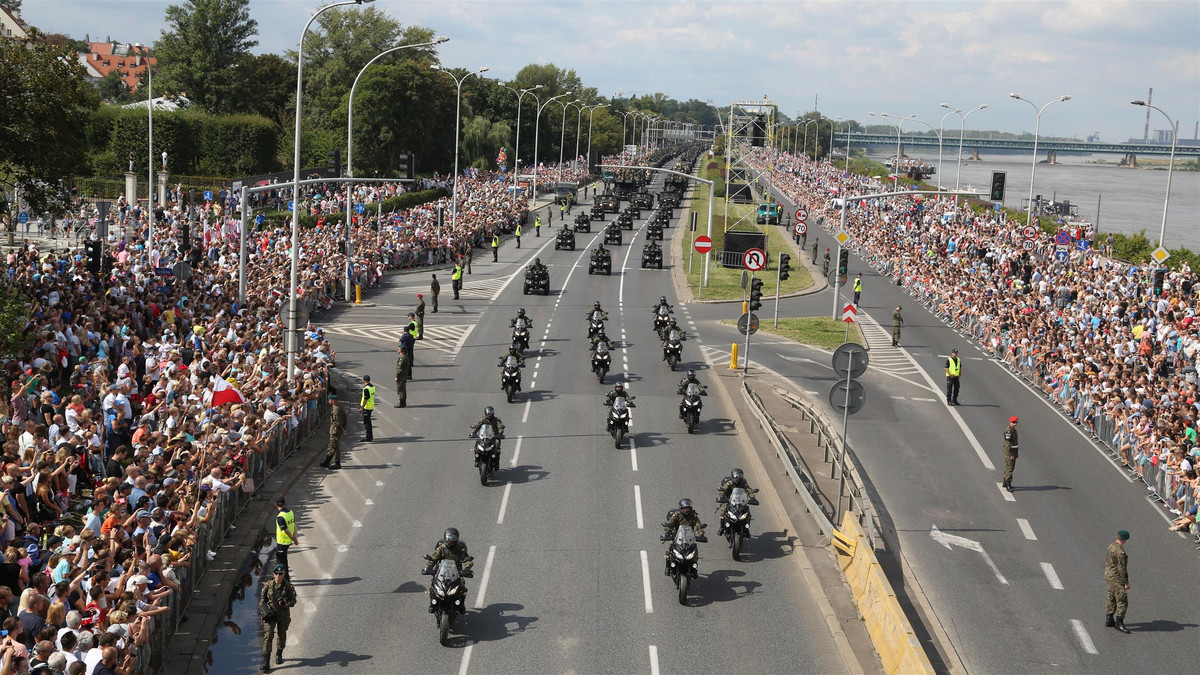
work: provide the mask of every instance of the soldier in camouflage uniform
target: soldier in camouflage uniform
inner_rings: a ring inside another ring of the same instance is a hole
[[[704,534],[700,518],[694,510],[691,500],[686,498],[680,500],[678,509],[669,510],[664,527],[664,534],[661,539],[668,542],[673,540],[680,525],[688,525],[692,527],[698,539],[703,538]],[[669,563],[670,545],[664,553],[664,574],[669,575],[670,571]]]
[[[901,311],[901,307],[897,306],[894,311],[892,317],[893,321],[892,330],[892,346],[896,347],[900,347],[901,329],[904,323]]]
[[[1013,492],[1012,479],[1014,468],[1019,455],[1019,441],[1017,428],[1018,420],[1018,416],[1011,416],[1009,425],[1004,432],[1004,440],[1003,451],[1005,459],[1005,471],[1003,478],[1002,487],[1009,492]]]
[[[610,351],[614,349],[614,342],[606,335],[603,327],[600,327],[597,331],[596,335],[590,340],[590,349],[594,352],[598,344],[604,343]]]
[[[474,437],[485,424],[491,427],[496,436],[502,436],[504,433],[505,426],[501,419],[495,416],[493,406],[485,406],[484,416],[476,423],[472,427],[470,435]]]
[[[340,441],[347,427],[347,414],[338,399],[338,395],[335,390],[328,395],[332,404],[329,443],[325,460],[320,463],[322,467],[333,469],[340,469]]]
[[[290,625],[290,609],[297,604],[297,595],[294,587],[286,578],[286,565],[278,564],[274,567],[272,579],[264,585],[258,607],[259,615],[265,625],[262,650],[263,660],[261,672],[270,672],[270,655],[275,635],[278,632],[278,644],[275,654],[277,664],[283,664],[282,653],[286,645],[287,630]]]
[[[416,337],[417,340],[424,340],[424,319],[426,307],[426,304],[423,298],[423,294],[419,293],[415,313],[418,333]]]
[[[425,568],[425,573],[431,573],[437,561],[444,560],[454,560],[458,565],[460,573],[464,576],[472,576],[471,569],[473,565],[473,561],[466,559],[470,557],[465,543],[461,542],[457,528],[448,528],[444,534],[443,540],[437,543],[433,553],[430,557],[430,564]]]
[[[750,487],[744,477],[744,472],[739,468],[734,468],[729,476],[724,479],[718,489],[719,494],[722,501],[719,511],[720,524],[718,534],[724,534],[725,526],[724,519],[728,504],[727,501],[731,494],[733,489],[738,488],[744,489],[748,495],[752,495],[759,490]],[[751,496],[751,503],[755,503],[758,501]]]
[[[408,356],[404,349],[398,347],[397,352],[398,356],[396,364],[395,378],[398,401],[394,406],[396,408],[402,408],[406,407],[407,390],[406,390],[409,371]]]
[[[1106,618],[1105,627],[1113,627],[1128,635],[1131,631],[1125,627],[1123,620],[1128,608],[1127,595],[1129,584],[1127,569],[1128,558],[1123,545],[1130,537],[1128,530],[1118,530],[1115,541],[1107,548],[1105,570],[1105,578],[1107,585]]]

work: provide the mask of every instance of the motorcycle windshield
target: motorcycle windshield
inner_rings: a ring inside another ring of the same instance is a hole
[[[451,560],[439,560],[435,575],[435,580],[448,588],[459,580],[459,573],[455,561]]]
[[[681,341],[681,336],[680,331],[672,329],[669,334],[669,341],[676,342]]]
[[[527,328],[527,321],[523,318],[516,319],[515,328],[519,330],[523,330]]]
[[[657,311],[657,315],[660,317],[665,317],[669,316],[670,312],[668,308],[660,305]]]
[[[603,321],[603,313],[599,310],[597,310],[592,313],[591,318],[592,322],[599,322]]]
[[[606,344],[602,342],[598,342],[595,349],[595,354],[598,356],[606,356],[609,354],[609,350]]]
[[[693,529],[690,525],[683,524],[678,526],[674,541],[675,546],[685,550],[690,547],[695,547],[696,543],[695,533]]]
[[[490,425],[486,424],[479,428],[478,437],[479,441],[483,444],[486,445],[493,440],[495,435],[494,431]]]
[[[624,412],[628,410],[628,406],[627,402],[625,398],[620,396],[615,398],[613,403],[612,408],[614,412]]]
[[[685,393],[687,397],[691,398],[700,396],[701,390],[698,384],[694,383],[688,383]]]
[[[727,503],[732,507],[743,507],[749,504],[749,497],[745,489],[739,487],[732,490]]]
[[[515,356],[509,355],[506,360],[505,365],[505,369],[508,370],[516,369],[518,366],[518,361]]]

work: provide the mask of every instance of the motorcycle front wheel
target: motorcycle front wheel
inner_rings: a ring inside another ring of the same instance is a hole
[[[480,482],[482,486],[487,486],[490,475],[491,467],[490,469],[491,459],[485,455],[481,460],[479,467]]]
[[[671,370],[673,371],[678,362],[677,356],[670,354],[667,359],[668,364]]]
[[[736,561],[740,561],[740,555],[744,538],[743,534],[735,533],[732,538],[732,559]]]
[[[678,587],[678,603],[682,605],[687,605],[687,597],[690,580],[689,576],[685,573],[680,576]]]
[[[618,428],[614,432],[614,447],[618,449],[620,448],[625,434],[625,430]]]
[[[443,615],[438,612],[438,627],[439,643],[443,646],[448,646],[449,638],[449,633],[453,619],[452,614]]]
[[[687,429],[689,434],[694,433],[695,428],[697,424],[697,419],[696,415],[688,413],[687,418]]]
[[[507,401],[509,403],[513,403],[516,387],[510,384],[505,388]]]

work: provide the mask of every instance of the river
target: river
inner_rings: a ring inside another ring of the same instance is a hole
[[[1057,165],[1038,164],[1033,194],[1078,205],[1078,216],[1090,222],[1097,223],[1097,202],[1099,197],[1099,231],[1134,234],[1144,229],[1151,242],[1157,240],[1162,220],[1163,199],[1166,193],[1167,170],[1119,168],[1120,155],[1100,154],[1083,155],[1058,153]],[[1185,247],[1200,253],[1200,172],[1177,170],[1181,159],[1177,154],[1172,182],[1165,239],[1168,248]],[[985,154],[979,162],[963,161],[960,182],[963,188],[969,185],[978,192],[989,192],[992,171],[1007,171],[1005,207],[1024,208],[1028,196],[1031,161],[1031,155]],[[941,184],[952,188],[955,184],[957,143],[947,143],[943,157],[944,174]],[[937,166],[938,156],[936,149],[906,149],[906,154]],[[872,158],[881,161],[894,155],[894,149],[872,148],[868,152]],[[964,146],[964,158],[970,153]],[[936,183],[936,174],[928,182]],[[1043,159],[1046,152],[1039,150],[1039,154]],[[1102,159],[1109,164],[1095,164]]]

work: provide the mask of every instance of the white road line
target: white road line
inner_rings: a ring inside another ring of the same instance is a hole
[[[532,401],[527,399],[524,412],[522,418],[522,424],[527,423]]]
[[[996,483],[997,486],[1005,500],[1011,502],[1015,502],[1016,500],[1012,493],[1008,492],[1008,490],[1004,487],[1002,483]]]
[[[638,465],[636,449],[636,445],[633,439],[634,438],[630,438],[630,450],[632,469],[634,472],[638,471]]]
[[[511,481],[506,484],[502,498],[502,501],[499,510],[499,514],[497,520],[497,524],[503,524],[507,505],[512,485]]]
[[[1058,576],[1051,563],[1045,562],[1041,562],[1040,565],[1051,587],[1056,590],[1063,590],[1064,586]]]
[[[641,230],[646,226],[644,222],[638,229],[631,234],[631,241],[626,253],[621,269],[621,278],[619,286],[619,292],[618,305],[623,304],[624,285],[626,277],[626,272],[628,268],[628,261],[634,247],[633,244]]]
[[[1027,519],[1019,518],[1018,517],[1017,522],[1024,536],[1027,540],[1036,541],[1037,538],[1030,525]]]
[[[647,552],[643,549],[640,553],[642,572],[642,576],[644,592],[644,605],[646,614],[653,613],[652,598],[650,584],[650,577]]]
[[[523,440],[523,436],[518,435],[514,450],[513,455],[510,461],[510,467],[516,467]]]
[[[635,485],[634,489],[635,507],[636,521],[638,529],[644,529],[642,503],[640,489],[640,485]]]
[[[1070,622],[1076,636],[1085,652],[1094,655],[1099,654],[1083,623],[1077,619],[1071,619]]]
[[[468,671],[469,663],[474,644],[468,644],[463,651],[463,655],[458,675],[465,675]]]
[[[496,549],[496,545],[492,545],[489,549],[488,555],[485,564],[482,577],[474,607],[478,609],[484,608],[484,602]]]
[[[917,398],[916,397],[912,398],[913,401],[924,402],[936,402],[937,400],[938,399],[928,398]]]
[[[648,645],[651,675],[660,675],[657,648],[655,645]]]
[[[891,397],[892,399],[905,400],[907,399],[907,397],[898,395],[892,395]]]

